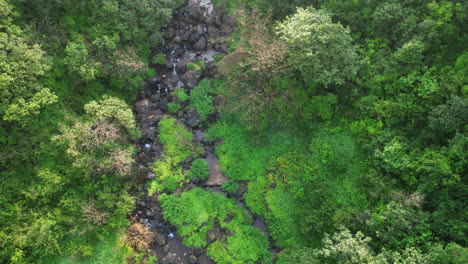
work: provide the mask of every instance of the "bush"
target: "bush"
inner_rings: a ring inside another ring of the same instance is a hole
[[[206,66],[205,61],[198,61],[194,63],[192,62],[187,63],[187,70],[191,70],[198,71],[205,70],[206,68]]]
[[[255,263],[258,261],[265,263],[271,262],[271,254],[268,250],[268,241],[264,234],[258,229],[252,226],[252,221],[246,210],[236,205],[233,201],[218,193],[203,190],[199,188],[195,188],[178,195],[169,195],[163,194],[160,198],[160,203],[163,210],[163,215],[166,220],[177,226],[179,234],[183,236],[185,245],[199,248],[207,245],[207,241],[208,231],[219,225],[219,228],[227,230],[227,235],[226,239],[218,239],[208,246],[208,250],[207,254],[218,263]]]
[[[207,161],[204,159],[198,159],[194,161],[193,162],[190,169],[189,176],[191,178],[198,177],[203,180],[205,180],[208,178],[209,174],[209,169]]]
[[[181,108],[181,105],[177,103],[168,103],[168,109],[169,113],[174,114],[178,112]]]
[[[159,65],[164,65],[166,63],[166,59],[163,54],[160,53],[153,56],[152,61],[152,63]]]
[[[203,80],[190,92],[190,106],[196,108],[197,111],[202,119],[202,120],[206,120],[207,116],[215,112],[215,109],[213,104],[213,100],[211,95],[213,92],[211,84],[208,80]]]
[[[189,97],[186,92],[185,89],[180,88],[176,90],[172,93],[182,102],[186,102],[189,98]]]

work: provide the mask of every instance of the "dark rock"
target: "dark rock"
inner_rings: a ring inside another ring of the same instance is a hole
[[[196,110],[197,109],[191,108],[188,113],[185,121],[186,125],[190,127],[191,128],[193,128],[201,124],[201,118]]]
[[[236,190],[235,195],[239,197],[240,197],[247,191],[247,187],[244,183],[241,187]]]
[[[223,96],[222,95],[218,95],[214,97],[214,104],[215,106],[219,106],[223,105],[225,101]]]
[[[223,24],[228,26],[233,27],[235,26],[235,19],[234,17],[227,14],[224,14],[222,18],[222,22]]]
[[[196,33],[201,36],[202,35],[204,34],[204,29],[202,25],[198,25],[195,29]]]
[[[177,71],[183,74],[187,71],[186,62],[182,61],[179,61],[176,65],[176,67]]]
[[[207,47],[207,40],[205,36],[201,36],[197,42],[193,45],[193,49],[196,51],[198,51],[205,50]]]
[[[200,35],[196,32],[192,32],[189,37],[189,39],[188,39],[191,44],[195,44],[200,38]]]
[[[226,53],[229,51],[229,47],[227,46],[228,45],[224,43],[220,45],[219,48],[219,52]]]
[[[266,224],[264,223],[265,222],[259,219],[256,219],[254,222],[253,226],[256,227],[261,230],[264,234],[268,236],[268,233]]]
[[[189,257],[189,263],[192,264],[196,264],[198,261],[197,257],[192,255],[190,256]]]
[[[188,41],[190,38],[191,32],[188,30],[186,30],[182,32],[180,36],[181,40],[184,41]]]
[[[170,246],[169,245],[165,245],[163,248],[163,252],[167,254],[169,252]]]
[[[164,98],[160,100],[160,109],[165,112],[169,111],[168,110],[168,102],[166,98]]]
[[[204,255],[200,255],[198,258],[198,263],[201,264],[212,264],[216,263],[207,256],[208,255],[202,254]]]
[[[135,103],[135,109],[137,113],[143,113],[148,110],[149,106],[150,106],[150,102],[149,100],[145,98]]]
[[[155,210],[151,208],[151,209],[146,210],[145,212],[146,216],[151,217],[155,216],[156,214]]]
[[[145,180],[146,176],[148,173],[148,169],[145,167],[141,165],[140,165],[137,170],[137,176],[138,182],[139,184],[143,184]]]
[[[208,26],[207,29],[208,33],[211,38],[218,38],[220,35],[220,31],[216,26],[212,25]]]
[[[159,122],[162,118],[162,114],[163,114],[161,110],[157,109],[158,110],[152,110],[146,113],[145,116],[144,121],[148,124],[155,123],[155,124]],[[161,108],[161,104],[160,102],[160,106]],[[167,108],[167,103],[166,106]],[[162,103],[162,100],[161,101]]]
[[[180,44],[182,40],[180,36],[176,35],[173,40],[174,43],[179,44]]]
[[[159,102],[160,98],[161,100],[161,95],[160,93],[156,93],[151,96],[151,101],[154,102]]]
[[[191,183],[189,184],[185,187],[185,190],[188,190],[186,191],[196,188],[196,185],[195,185]]]
[[[195,184],[199,184],[201,181],[202,180],[198,177],[195,177],[191,179],[191,183]]]
[[[201,73],[196,71],[187,71],[182,77],[181,79],[185,86],[190,89],[195,87],[198,83],[198,82],[201,78]]]
[[[159,233],[157,233],[155,239],[157,244],[161,246],[162,246],[166,245],[167,241],[167,240],[163,234]]]

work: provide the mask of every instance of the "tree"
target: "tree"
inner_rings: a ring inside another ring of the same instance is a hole
[[[52,91],[41,84],[40,79],[51,68],[45,57],[45,53],[38,44],[32,45],[28,44],[24,36],[26,33],[11,22],[15,14],[12,6],[7,3],[3,0],[0,0],[0,116],[7,121],[16,121],[24,123],[26,117],[39,114],[42,107],[55,102],[57,98]]]
[[[291,67],[299,71],[304,79],[309,83],[315,83],[322,84],[326,86],[332,84],[343,84],[345,80],[351,78],[356,75],[357,69],[357,58],[356,49],[353,45],[349,30],[338,23],[333,23],[329,14],[322,10],[317,10],[312,7],[306,9],[298,8],[296,14],[285,19],[277,28],[281,39],[289,46],[289,62]]]
[[[62,125],[60,129],[62,134],[54,138],[67,144],[67,152],[73,160],[74,166],[90,170],[93,174],[98,173],[115,173],[121,175],[127,175],[131,172],[133,149],[127,143],[129,139],[136,139],[139,135],[133,118],[133,114],[126,104],[122,100],[105,96],[100,102],[93,101],[84,106],[86,114],[83,119],[75,118],[72,125]]]

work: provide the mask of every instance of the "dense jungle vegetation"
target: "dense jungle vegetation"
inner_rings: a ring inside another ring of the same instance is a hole
[[[176,90],[177,101],[169,103],[169,112],[175,116],[162,119],[157,126],[159,140],[164,150],[151,167],[156,177],[148,183],[145,192],[152,196],[158,194],[164,218],[176,227],[187,246],[206,249],[208,255],[217,263],[403,263],[468,264],[467,238],[468,224],[467,198],[468,100],[467,2],[455,0],[213,0],[216,8],[235,17],[237,27],[228,40],[229,53],[217,57],[215,78],[206,78],[190,91]],[[184,0],[0,0],[0,263],[154,263],[157,257],[149,257],[129,245],[123,236],[131,222],[129,215],[142,191],[136,182],[135,142],[141,136],[132,106],[146,79],[156,75],[151,58],[151,49],[161,44],[164,28],[170,23],[174,10],[184,4]],[[230,179],[222,185],[224,195],[198,188],[177,192],[182,183],[194,178],[206,179],[209,170],[200,147],[189,130],[175,119],[184,107],[197,109],[208,139],[214,142],[223,173]],[[229,234],[225,240],[210,241],[208,232],[218,225]],[[243,197],[246,207],[240,207],[231,196],[244,185],[248,187]],[[252,217],[265,219],[269,238],[252,225]],[[203,71],[206,65],[191,63],[188,70]],[[190,171],[179,165],[192,157]],[[220,107],[213,103],[216,98],[222,98]]]

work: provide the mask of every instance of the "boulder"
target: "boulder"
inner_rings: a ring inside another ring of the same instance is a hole
[[[218,38],[220,35],[220,31],[217,27],[213,25],[209,25],[207,28],[208,33],[211,38]]]
[[[197,257],[193,255],[189,256],[189,263],[192,264],[196,264],[198,261]]]
[[[140,114],[146,112],[150,105],[150,101],[146,98],[143,99],[135,103],[135,111]]]
[[[160,109],[165,112],[169,111],[168,110],[168,102],[166,98],[162,98],[160,101]]]
[[[222,17],[222,22],[223,24],[228,26],[233,27],[235,26],[235,19],[234,17],[227,14],[224,14]]]
[[[196,71],[195,71],[191,70],[193,71],[188,71],[183,75],[181,79],[184,84],[184,86],[190,89],[195,87],[198,83],[198,82],[201,78],[201,73]]]
[[[189,37],[189,42],[192,44],[198,43],[196,42],[200,39],[200,35],[196,32],[192,32]]]
[[[163,234],[159,233],[157,233],[155,239],[157,244],[161,246],[163,246],[167,244],[167,240]]]
[[[165,245],[163,248],[163,252],[167,254],[169,252],[170,246],[169,245]]]
[[[193,128],[197,126],[202,122],[201,118],[195,108],[193,108],[188,111],[185,121],[185,124],[191,128]]]
[[[193,49],[196,51],[201,51],[206,49],[207,47],[207,40],[205,36],[201,36],[197,42],[193,45]]]

